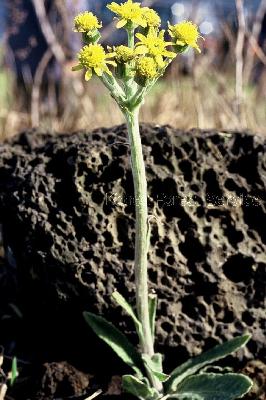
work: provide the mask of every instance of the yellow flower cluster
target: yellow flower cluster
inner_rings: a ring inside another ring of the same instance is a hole
[[[196,25],[189,21],[184,21],[180,23],[173,26],[169,24],[169,35],[174,39],[174,43],[179,46],[183,47],[186,46],[190,46],[194,48],[199,52],[201,52],[197,42],[199,38],[201,38],[197,25]]]
[[[135,26],[139,26],[146,27],[147,23],[143,16],[142,8],[140,3],[135,3],[134,4],[132,0],[128,0],[124,3],[120,4],[113,2],[112,3],[107,5],[108,10],[109,9],[117,15],[118,15],[119,21],[116,26],[118,27],[116,28],[121,28],[128,24],[134,24]]]
[[[102,24],[95,15],[91,12],[85,11],[87,12],[81,13],[74,18],[74,29],[76,32],[85,33],[89,33],[98,29],[102,27]]]
[[[135,54],[134,50],[126,46],[122,45],[119,46],[115,47],[114,46],[115,60],[119,63],[126,63],[133,60],[135,56]]]
[[[120,4],[113,2],[106,7],[116,14],[119,20],[117,24],[117,28],[121,28],[126,26],[135,27],[140,26],[144,28],[149,27],[159,27],[161,23],[161,20],[159,16],[154,10],[147,7],[141,7],[141,3],[135,2],[128,0],[124,3]]]
[[[139,76],[144,79],[151,79],[155,78],[158,73],[158,67],[153,57],[145,56],[140,58],[139,58],[136,63],[136,71]]]
[[[188,46],[195,48],[200,52],[198,40],[201,37],[197,26],[188,20],[175,25],[169,25],[168,32],[173,41],[165,41],[165,31],[159,29],[161,24],[161,20],[158,14],[154,10],[147,7],[142,7],[140,2],[135,2],[132,0],[127,0],[119,4],[114,2],[107,5],[107,8],[116,14],[118,21],[117,28],[125,28],[131,35],[131,46],[120,45],[115,47],[107,54],[103,47],[97,43],[100,36],[98,29],[102,27],[101,23],[93,13],[87,11],[78,15],[74,20],[75,31],[87,34],[88,39],[84,39],[86,44],[78,54],[79,64],[72,69],[77,70],[85,68],[86,72],[85,77],[88,81],[94,73],[100,76],[104,73],[111,74],[107,64],[117,67],[116,72],[116,76],[120,79],[130,76],[136,75],[136,81],[146,84],[147,80],[151,80],[162,73],[171,60],[175,58],[177,54],[186,50]],[[139,40],[132,44],[132,37],[134,32],[139,26],[141,30],[134,35]],[[169,45],[173,48],[168,49]]]
[[[146,21],[148,27],[153,27],[158,29],[161,24],[161,19],[155,10],[151,9],[147,7],[143,7],[142,12],[143,19]]]
[[[167,50],[166,47],[172,45],[172,42],[166,42],[164,39],[164,30],[160,31],[159,34],[152,28],[151,28],[146,36],[142,35],[144,34],[137,33],[136,36],[140,41],[136,45],[136,54],[148,54],[154,58],[159,67],[163,68],[165,66],[164,57],[169,58],[175,58],[176,54]]]
[[[116,66],[115,62],[107,59],[112,58],[116,55],[113,53],[108,53],[107,55],[104,49],[100,44],[91,44],[84,46],[78,54],[79,65],[73,69],[86,68],[85,80],[90,80],[94,71],[98,76],[102,76],[104,72],[110,75],[112,74],[108,67],[107,64],[111,65]]]

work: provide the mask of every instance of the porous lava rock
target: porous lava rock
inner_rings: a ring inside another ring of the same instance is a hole
[[[148,179],[151,234],[151,248],[149,252],[149,269],[150,289],[158,293],[159,301],[157,328],[157,344],[169,356],[168,369],[175,367],[177,363],[217,343],[247,331],[253,335],[247,347],[238,357],[243,360],[265,357],[265,296],[266,232],[265,192],[266,174],[266,142],[263,137],[245,132],[191,131],[185,132],[166,126],[141,125],[141,131]],[[134,297],[134,209],[133,186],[125,125],[112,128],[71,134],[54,135],[37,131],[26,132],[2,144],[0,150],[0,216],[7,259],[17,270],[20,297],[24,310],[35,309],[48,322],[52,315],[59,315],[57,333],[63,325],[67,336],[67,324],[84,310],[100,313],[119,326],[127,333],[132,332],[132,324],[111,301],[111,293],[117,288],[131,302]]]

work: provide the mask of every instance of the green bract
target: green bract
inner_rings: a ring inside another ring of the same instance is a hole
[[[198,40],[201,38],[197,26],[188,20],[172,26],[169,24],[168,39],[160,28],[161,19],[154,10],[144,7],[140,3],[128,0],[120,4],[113,2],[106,7],[116,15],[118,29],[125,28],[128,38],[128,43],[107,50],[99,43],[101,23],[92,13],[86,12],[76,17],[74,22],[75,30],[82,33],[85,46],[81,50],[78,55],[79,64],[72,70],[84,70],[86,81],[96,75],[108,89],[120,108],[126,120],[131,153],[131,161],[136,204],[135,261],[136,304],[134,309],[119,292],[113,293],[113,299],[133,321],[139,340],[139,351],[130,343],[124,334],[103,318],[88,312],[84,313],[85,320],[91,328],[124,362],[130,366],[134,375],[125,375],[122,380],[124,390],[142,400],[164,400],[171,399],[194,400],[232,400],[242,397],[252,386],[251,380],[243,375],[230,373],[220,373],[221,369],[216,368],[219,373],[208,373],[207,366],[244,346],[250,337],[246,335],[234,339],[194,358],[179,366],[169,376],[163,372],[163,355],[154,351],[157,296],[148,292],[147,256],[149,248],[150,233],[147,200],[147,183],[139,127],[139,111],[146,95],[178,54],[184,52],[190,47],[200,51]]]

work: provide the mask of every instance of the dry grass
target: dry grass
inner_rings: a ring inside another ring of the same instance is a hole
[[[165,79],[160,81],[148,98],[141,112],[141,120],[158,124],[168,124],[182,129],[198,128],[227,130],[234,129],[245,129],[266,134],[266,109],[265,105],[266,87],[266,69],[256,84],[251,81],[259,61],[265,68],[266,62],[264,49],[259,47],[258,39],[262,24],[262,16],[266,8],[266,0],[262,0],[256,15],[254,15],[254,25],[251,32],[243,14],[243,0],[235,0],[238,12],[238,28],[236,32],[229,24],[221,21],[219,28],[223,33],[217,43],[210,41],[204,54],[190,57],[188,62],[190,66],[190,74],[183,76],[180,72],[181,58],[174,64]],[[31,86],[27,91],[27,103],[25,107],[25,97],[21,99],[11,74],[0,66],[0,140],[34,126],[40,126],[44,129],[69,132],[81,129],[91,130],[100,126],[111,126],[123,122],[123,118],[116,105],[99,81],[93,79],[88,85],[81,74],[71,72],[71,66],[66,65],[66,50],[50,24],[44,8],[39,5],[39,1],[33,1],[40,26],[49,47],[40,62]],[[58,90],[51,83],[47,83],[46,94],[42,92],[43,78],[47,65],[53,54],[64,72]],[[103,37],[112,35],[113,23],[104,30]],[[62,17],[63,31],[67,33],[71,28]],[[223,49],[224,41],[228,43],[228,52]],[[154,0],[146,0],[146,4],[152,4]],[[66,8],[62,16],[67,12]],[[227,67],[223,71],[222,66]]]
[[[266,133],[266,110],[264,97],[255,86],[246,88],[243,105],[243,113],[241,118],[234,113],[234,103],[235,99],[233,75],[220,73],[213,69],[209,72],[195,72],[193,77],[180,75],[173,69],[166,79],[158,83],[151,94],[147,99],[141,113],[141,120],[158,124],[169,124],[177,128],[188,129],[195,127],[207,129],[215,128],[223,130],[234,129],[247,129],[257,132]],[[60,114],[57,109],[57,103],[54,90],[50,89],[48,94],[41,99],[38,109],[38,117],[42,128],[64,132],[82,129],[90,130],[100,126],[110,126],[123,123],[123,117],[116,105],[100,82],[94,80],[89,84],[84,84],[82,76],[67,74],[61,96],[64,100],[63,110]],[[25,111],[23,102],[11,94],[13,84],[9,83],[6,88],[7,97],[1,99],[0,124],[0,135],[2,139],[15,134],[20,131],[31,127],[31,113]],[[9,77],[8,82],[13,82]]]

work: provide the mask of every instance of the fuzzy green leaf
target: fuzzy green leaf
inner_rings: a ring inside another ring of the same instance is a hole
[[[12,360],[11,375],[10,381],[10,385],[13,386],[18,375],[17,363],[17,359],[15,356]]]
[[[141,324],[133,310],[133,309],[123,296],[117,291],[115,291],[112,295],[113,298],[119,306],[121,306],[124,310],[132,319],[134,323],[139,337],[142,337],[142,328]]]
[[[179,384],[174,395],[170,395],[169,399],[174,398],[180,399],[180,394],[182,399],[187,398],[193,398],[193,396],[199,396],[203,400],[234,400],[242,397],[252,388],[252,381],[247,377],[241,374],[230,374],[202,374],[189,377]]]
[[[156,353],[152,358],[145,354],[142,355],[142,358],[146,366],[154,377],[156,378],[161,382],[165,382],[169,377],[169,375],[164,374],[162,370],[162,356],[160,353]]]
[[[170,377],[166,383],[166,389],[167,393],[174,392],[178,384],[184,380],[187,377],[194,374],[198,371],[205,366],[225,357],[244,346],[249,340],[251,336],[249,335],[243,335],[220,345],[215,346],[214,348],[207,351],[187,361],[183,364],[176,368],[170,375]]]
[[[152,388],[147,384],[141,381],[134,376],[130,375],[124,375],[122,378],[122,384],[124,391],[133,395],[137,397],[137,398],[151,400],[155,398],[159,398],[159,396],[157,392],[154,388]]]
[[[72,71],[79,71],[83,69],[83,66],[80,64],[77,65],[72,67]]]
[[[143,365],[141,357],[132,344],[128,340],[124,334],[115,327],[109,322],[103,318],[92,313],[88,312],[84,312],[83,314],[86,321],[99,338],[100,338],[111,347],[116,354],[137,373],[138,376],[142,376],[142,372],[141,372]]]
[[[157,295],[153,294],[149,294],[149,310],[150,326],[153,339],[154,339],[155,335],[155,331],[156,325],[155,326],[156,320],[157,302]]]

